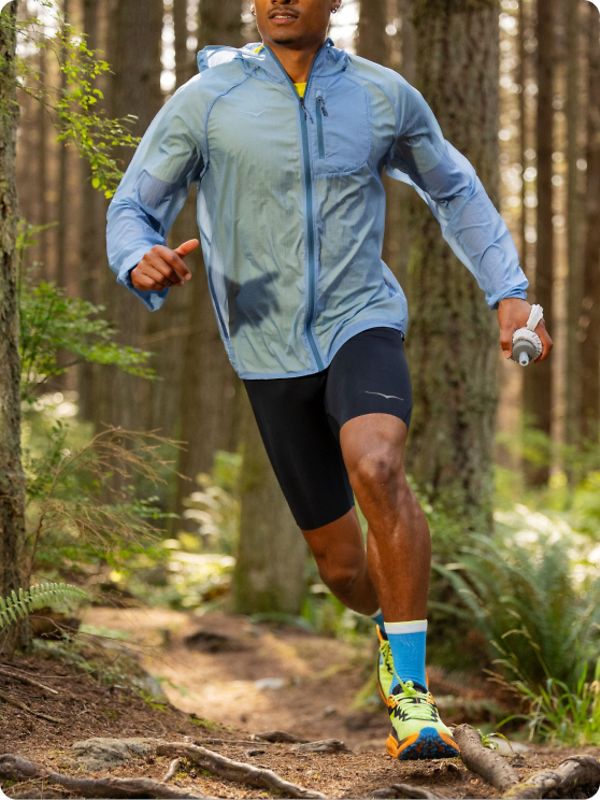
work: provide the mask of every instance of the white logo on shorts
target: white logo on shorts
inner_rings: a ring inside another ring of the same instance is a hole
[[[368,390],[364,392],[368,394],[377,395],[382,397],[385,399],[396,399],[402,401],[406,398],[399,397],[394,395],[388,395],[380,392],[368,391]]]

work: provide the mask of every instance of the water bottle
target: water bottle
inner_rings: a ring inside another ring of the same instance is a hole
[[[535,333],[535,329],[543,317],[543,308],[537,304],[532,306],[526,326],[515,331],[513,335],[512,346],[512,359],[524,367],[541,355],[543,349],[540,337]]]

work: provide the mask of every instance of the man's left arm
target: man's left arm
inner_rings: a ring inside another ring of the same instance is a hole
[[[455,254],[474,276],[484,293],[488,307],[497,309],[500,329],[500,343],[505,356],[510,357],[512,350],[512,337],[515,330],[526,325],[531,306],[527,301],[528,281],[520,265],[517,249],[505,223],[488,196],[472,164],[444,136],[436,117],[420,92],[399,75],[400,82],[396,98],[397,134],[386,165],[388,174],[413,186],[427,204],[440,225],[443,236]],[[547,358],[553,345],[542,321],[536,329],[542,341],[543,351],[537,361]]]

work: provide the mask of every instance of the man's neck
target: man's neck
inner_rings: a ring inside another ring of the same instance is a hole
[[[286,72],[294,83],[302,83],[307,81],[315,57],[322,44],[322,43],[306,49],[294,49],[290,47],[272,42],[265,42],[275,54],[281,63]]]

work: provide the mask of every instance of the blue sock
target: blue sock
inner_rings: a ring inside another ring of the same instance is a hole
[[[380,627],[381,633],[384,638],[387,638],[385,627],[384,618],[381,609],[378,609],[374,614],[370,615],[372,620]]]
[[[390,643],[394,663],[395,673],[391,687],[392,691],[399,682],[398,678],[404,682],[409,680],[425,689],[427,684],[425,668],[426,654],[426,642],[427,620],[413,620],[415,621],[392,622],[386,622],[385,627],[388,639]]]

